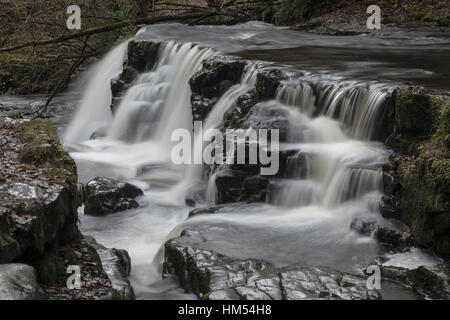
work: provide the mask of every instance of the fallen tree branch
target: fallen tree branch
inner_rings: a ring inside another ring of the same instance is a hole
[[[120,22],[100,27],[93,28],[83,31],[65,35],[56,38],[45,40],[37,41],[33,41],[15,46],[11,47],[4,48],[0,48],[0,53],[5,52],[9,52],[29,47],[34,47],[47,45],[51,44],[55,44],[82,37],[89,36],[101,33],[108,32],[123,28],[127,26],[145,24],[153,24],[159,22],[179,21],[188,20],[192,20],[201,18],[205,13],[201,13],[199,14],[190,14],[182,16],[167,16],[157,17],[153,18],[152,16],[140,18],[132,20],[127,20]]]

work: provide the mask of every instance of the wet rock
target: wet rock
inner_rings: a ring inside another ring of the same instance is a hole
[[[35,269],[31,266],[24,264],[13,263],[11,264],[4,264],[0,265],[0,300],[34,300],[39,298],[40,294],[40,289],[37,280],[37,275]]]
[[[257,104],[256,93],[256,89],[251,89],[250,91],[241,96],[237,98],[236,106],[227,111],[224,116],[224,126],[227,128],[238,129],[242,128],[242,124],[243,124],[252,108]]]
[[[251,128],[255,130],[272,130],[274,129],[279,130],[279,142],[287,142],[291,140],[291,127],[289,109],[269,100],[268,102],[259,103],[254,107],[251,110],[245,121],[243,122],[242,127],[243,129],[247,129]],[[301,142],[301,139],[296,139],[296,142]]]
[[[235,84],[239,83],[242,77],[246,64],[247,63],[236,58],[217,55],[207,59],[204,61],[202,70],[195,74],[190,80],[190,84],[192,92],[191,102],[194,121],[200,121],[204,120],[222,95]]]
[[[190,85],[193,93],[208,98],[217,98],[227,91],[231,86],[240,82],[246,65],[246,61],[241,61],[236,58],[224,56],[216,55],[204,61],[202,70],[194,75],[190,80]]]
[[[125,66],[123,70],[119,77],[111,80],[111,84],[112,100],[111,109],[114,114],[120,102],[122,97],[126,90],[132,86],[138,76],[138,72],[133,68],[129,66]]]
[[[135,300],[135,295],[134,290],[129,281],[128,278],[131,272],[131,260],[127,251],[120,249],[109,249],[97,243],[93,237],[86,237],[87,242],[94,248],[96,249],[101,261],[103,269],[108,277],[115,292],[115,299],[126,300]]]
[[[450,299],[450,295],[449,276],[450,272],[447,266],[440,265],[432,267],[424,266],[414,269],[407,269],[399,267],[387,266],[381,266],[381,273],[384,278],[400,283],[405,286],[411,287],[429,299],[439,299],[446,300]]]
[[[241,200],[249,203],[256,202],[265,202],[267,195],[267,188],[269,183],[269,179],[265,177],[261,176],[254,176],[245,179],[242,185],[242,189]]]
[[[398,218],[397,200],[395,197],[387,196],[383,196],[381,201],[379,205],[380,211],[383,217],[387,219]]]
[[[375,231],[374,236],[378,241],[381,245],[391,250],[402,251],[400,250],[406,249],[414,244],[414,241],[411,232],[410,228],[404,228],[404,230],[395,230],[390,228],[384,227],[380,227]]]
[[[140,73],[150,71],[157,62],[159,57],[160,48],[165,44],[161,42],[143,41],[130,41],[128,45],[128,51],[127,66],[131,67],[135,70]]]
[[[76,225],[78,221],[77,208],[79,204],[79,196],[77,186],[77,178],[75,162],[61,147],[55,128],[51,124],[37,121],[32,121],[20,125],[10,130],[21,130],[20,140],[16,142],[21,147],[21,151],[9,151],[9,163],[15,163],[17,170],[16,176],[9,175],[9,182],[0,182],[0,263],[6,263],[18,261],[29,263],[35,266],[34,262],[43,256],[46,247],[63,245],[72,241],[78,240],[81,236]]]
[[[208,214],[212,214],[217,212],[220,208],[220,206],[209,206],[211,207],[207,207],[199,208],[195,209],[189,212],[189,218],[190,218],[201,215]]]
[[[256,85],[256,89],[257,97],[258,101],[262,101],[269,100],[275,98],[276,92],[280,85],[281,81],[286,79],[286,75],[278,69],[272,69],[265,69],[258,73],[257,78]]]
[[[143,191],[140,189],[128,183],[121,182],[107,178],[96,178],[89,182],[88,182],[84,188],[85,214],[99,216],[112,214],[134,208],[139,206],[138,202],[134,199],[139,196],[143,195]]]
[[[190,206],[191,207],[195,207],[196,205],[196,201],[192,198],[186,198],[185,201],[186,205]]]
[[[370,236],[374,233],[378,226],[378,222],[373,220],[370,220],[366,221],[362,219],[358,218],[356,218],[352,220],[350,227],[350,229],[362,235],[366,236]]]
[[[244,260],[233,259],[213,251],[202,250],[183,245],[175,239],[166,243],[165,248],[166,253],[164,267],[164,272],[177,275],[183,288],[188,292],[195,293],[199,298],[214,300],[233,299],[256,300],[280,300],[284,299],[291,300],[314,299],[332,300],[353,299],[379,299],[379,294],[375,291],[369,291],[366,287],[366,280],[356,276],[325,268],[296,266],[281,268],[277,268],[271,264],[261,260],[248,259]]]
[[[351,221],[350,229],[364,236],[371,236],[376,239],[384,251],[395,252],[401,252],[406,250],[410,247],[414,245],[414,240],[409,228],[398,221],[391,221],[389,226],[381,225],[379,221],[368,218],[355,218]]]
[[[200,95],[193,95],[191,99],[193,118],[194,121],[201,121],[205,120],[212,109],[219,99],[215,98],[207,98]]]
[[[217,189],[217,203],[219,204],[230,203],[239,201],[241,193],[241,186],[243,173],[237,170],[233,170],[229,168],[225,168],[217,173],[215,182]]]

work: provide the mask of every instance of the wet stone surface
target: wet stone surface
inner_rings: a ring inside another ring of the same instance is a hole
[[[267,262],[260,260],[249,259],[243,260],[229,258],[213,251],[203,250],[183,245],[182,241],[175,239],[166,243],[165,272],[175,274],[180,278],[180,282],[187,292],[193,292],[203,299],[217,300],[222,299],[269,300],[279,300],[283,299],[292,300],[310,299],[333,300],[364,299],[380,299],[380,294],[375,291],[368,290],[366,286],[366,279],[353,275],[322,267],[293,266],[278,268]]]

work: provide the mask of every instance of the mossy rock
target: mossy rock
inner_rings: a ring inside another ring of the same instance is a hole
[[[399,180],[400,186],[399,203],[400,213],[403,220],[410,225],[417,244],[426,247],[434,249],[436,253],[446,258],[450,257],[450,159],[433,160],[419,159],[407,166],[406,164],[399,167]]]
[[[411,90],[401,90],[397,95],[395,105],[395,114],[396,132],[409,137],[417,137],[426,138],[431,135],[436,121],[436,111],[433,106],[429,96],[415,93]]]
[[[433,141],[436,147],[450,149],[450,99],[444,98],[432,97],[431,100],[433,107],[438,113],[438,120],[436,124],[436,131],[433,137]]]

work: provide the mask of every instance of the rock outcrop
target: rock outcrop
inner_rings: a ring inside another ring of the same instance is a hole
[[[17,127],[8,129],[14,137],[9,137],[18,146],[18,150],[8,152],[8,156],[16,171],[9,173],[5,170],[7,180],[0,183],[0,240],[0,263],[9,263],[17,260],[26,261],[31,261],[42,257],[47,248],[66,244],[80,239],[81,235],[77,227],[78,218],[77,209],[80,202],[77,187],[77,177],[75,164],[68,154],[63,151],[54,128],[50,124],[39,122],[30,122]]]
[[[450,257],[450,161],[449,157],[450,117],[450,99],[432,96],[417,90],[398,91],[395,106],[395,132],[386,142],[396,153],[391,159],[390,163],[384,167],[384,189],[386,194],[380,206],[381,211],[384,216],[390,218],[398,218],[411,227],[412,233],[417,245],[433,249],[439,255],[447,259]]]
[[[132,289],[127,291],[119,290],[114,277],[104,270],[99,254],[83,237],[78,228],[78,216],[77,209],[81,203],[77,183],[77,170],[74,160],[63,150],[54,127],[50,123],[32,121],[18,125],[0,125],[0,133],[3,143],[0,147],[0,166],[1,170],[0,187],[0,297],[10,299],[133,299]],[[81,271],[82,288],[74,290],[67,287],[68,266],[78,266]],[[120,261],[127,261],[127,255],[122,251],[113,251]],[[124,268],[129,275],[129,261]]]
[[[295,266],[277,268],[271,264],[264,261],[251,259],[241,260],[230,258],[213,251],[203,250],[183,245],[178,238],[165,243],[165,259],[164,268],[165,272],[177,275],[183,288],[188,292],[195,293],[200,299],[219,300],[227,299],[234,300],[296,300],[309,299],[330,300],[379,299],[381,295],[376,291],[367,290],[366,279],[353,275],[326,268],[317,267]]]

